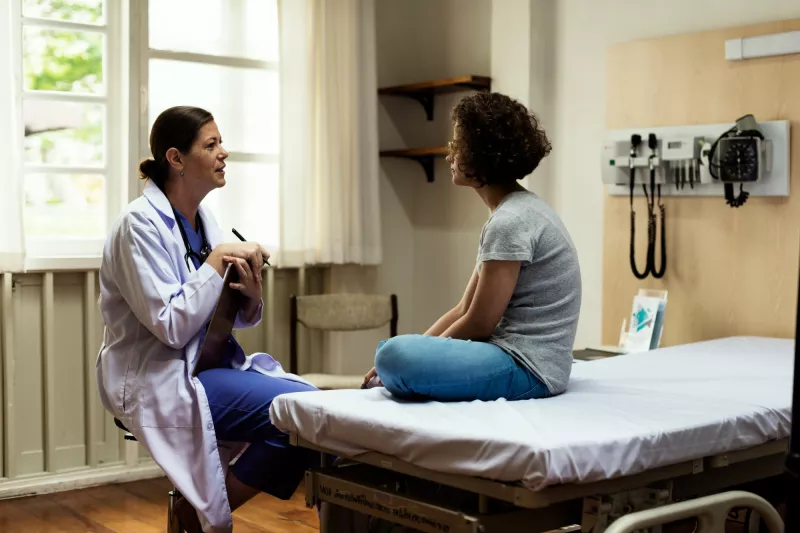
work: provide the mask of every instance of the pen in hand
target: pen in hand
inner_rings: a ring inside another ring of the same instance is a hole
[[[236,237],[240,239],[241,241],[246,242],[246,239],[234,228],[232,228],[232,231]],[[267,266],[271,266],[268,260],[264,257],[262,257],[263,261]]]

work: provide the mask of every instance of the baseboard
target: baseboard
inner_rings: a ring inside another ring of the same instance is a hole
[[[109,484],[124,483],[161,477],[165,475],[159,466],[150,460],[130,468],[125,464],[86,469],[54,474],[40,474],[12,479],[0,479],[0,499],[8,499],[82,489]]]

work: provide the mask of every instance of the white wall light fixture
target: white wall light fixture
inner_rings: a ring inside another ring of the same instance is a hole
[[[764,57],[794,54],[800,53],[800,31],[789,32],[742,38],[731,39],[726,41],[725,46],[725,54],[726,60],[733,61]]]

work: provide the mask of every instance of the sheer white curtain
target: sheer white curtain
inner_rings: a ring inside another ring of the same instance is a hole
[[[280,153],[281,236],[276,258],[280,266],[299,266],[317,264],[378,264],[382,259],[378,187],[377,93],[374,0],[281,0],[279,4],[281,36],[280,43],[281,122]]]
[[[22,151],[18,133],[22,131],[21,110],[18,101],[17,87],[21,87],[19,61],[15,39],[19,32],[12,23],[12,14],[9,6],[2,6],[0,10],[0,72],[9,73],[10,83],[7,78],[0,86],[0,160],[5,163],[4,177],[0,183],[0,265],[0,271],[22,271],[24,264],[25,250],[23,228],[23,180],[21,159]]]

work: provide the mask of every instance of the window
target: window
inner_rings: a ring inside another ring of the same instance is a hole
[[[21,217],[2,209],[18,228],[0,235],[0,256],[20,248],[12,243],[25,239],[25,267],[38,269],[95,268],[112,223],[127,203],[139,194],[143,185],[137,174],[139,161],[149,156],[149,131],[158,113],[173,105],[197,105],[213,113],[228,151],[226,187],[211,193],[206,200],[226,234],[234,227],[248,238],[274,246],[279,239],[279,133],[278,0],[0,0],[0,67],[11,72],[12,85],[0,86],[0,112],[11,111],[13,128],[0,132],[0,158],[10,158],[15,186],[3,205],[21,205]]]
[[[204,108],[214,115],[228,153],[225,187],[212,192],[204,201],[212,210],[225,234],[235,240],[230,228],[236,228],[247,238],[272,246],[278,243],[279,160],[278,0],[152,0],[146,3],[147,36],[142,35],[142,41],[147,43],[146,56],[147,71],[142,80],[147,90],[147,123],[141,125],[139,138],[144,141],[159,113],[174,105],[190,105]],[[150,157],[149,146],[142,141],[140,158]]]
[[[123,187],[121,97],[122,80],[120,2],[104,0],[12,0],[12,18],[20,21],[19,45],[21,74],[18,92],[22,114],[23,225],[28,259],[99,256],[111,221],[119,212]]]

